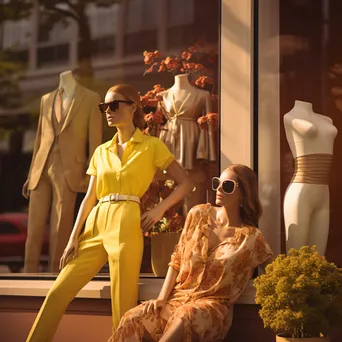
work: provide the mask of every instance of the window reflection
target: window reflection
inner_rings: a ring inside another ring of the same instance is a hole
[[[55,3],[46,8],[37,1],[26,7],[4,12],[11,15],[4,21],[0,23],[0,45],[1,49],[0,78],[0,213],[28,213],[28,202],[21,196],[21,189],[28,175],[37,132],[37,127],[42,96],[58,88],[60,74],[70,69],[79,84],[98,93],[103,100],[106,90],[111,86],[118,83],[129,83],[138,89],[142,95],[159,83],[165,90],[173,85],[174,73],[154,73],[144,76],[145,69],[143,52],[159,50],[165,57],[180,54],[200,39],[218,51],[219,15],[220,1],[186,0],[123,0],[121,1],[93,1],[86,7],[82,1],[74,2],[77,6]],[[145,236],[145,252],[141,272],[151,272],[150,238]],[[46,258],[48,246],[43,242],[40,272],[47,270]],[[115,132],[103,123],[103,141],[110,139]],[[210,172],[218,173],[218,158],[211,166]],[[21,271],[23,266],[20,262],[10,269],[15,272]],[[76,205],[76,212],[84,194],[79,193]],[[48,242],[49,225],[47,221],[44,238]],[[17,256],[23,260],[23,244]],[[11,2],[5,2],[1,4],[11,10]],[[27,219],[21,221],[22,226],[27,227]],[[0,227],[0,235],[7,230]],[[207,193],[203,193],[202,198],[208,198]],[[101,272],[108,272],[106,265]],[[206,183],[203,191],[208,192]],[[218,70],[214,70],[217,79]]]
[[[339,243],[341,239],[340,220],[339,216],[341,183],[340,179],[341,157],[339,152],[342,146],[339,136],[341,134],[340,91],[341,82],[340,77],[341,50],[339,42],[339,36],[341,29],[340,15],[342,8],[341,2],[337,0],[324,0],[315,2],[302,0],[291,0],[287,1],[279,1],[279,24],[280,64],[279,70],[280,80],[280,140],[282,201],[295,170],[295,163],[286,138],[283,120],[283,116],[295,107],[295,101],[301,101],[313,110],[317,117],[325,118],[330,125],[330,130],[334,131],[336,127],[339,132],[334,143],[333,162],[329,175],[330,195],[321,198],[321,204],[329,207],[328,212],[323,220],[320,216],[320,206],[314,207],[308,204],[308,215],[304,215],[298,203],[298,218],[305,218],[298,227],[305,227],[308,222],[310,227],[307,235],[312,242],[317,237],[312,237],[315,231],[315,226],[319,221],[320,242],[315,244],[322,244],[329,232],[328,242],[324,253],[329,260],[341,265],[342,261],[339,251]],[[324,123],[317,126],[319,137],[324,137],[324,143],[328,144],[330,137],[326,134]],[[302,199],[304,204],[308,193],[303,192]],[[315,144],[316,138],[312,138],[310,149]],[[284,247],[286,238],[284,233],[282,242]],[[303,155],[309,154],[305,148]],[[323,175],[323,166],[319,170]],[[283,216],[290,216],[286,211]],[[321,144],[322,151],[326,145]],[[313,170],[312,166],[308,171]],[[321,233],[326,231],[326,235]]]

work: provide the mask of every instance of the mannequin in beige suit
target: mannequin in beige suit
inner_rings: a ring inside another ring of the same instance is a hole
[[[43,237],[45,229],[48,224],[50,237],[49,258],[49,272],[58,272],[59,262],[69,238],[73,224],[75,203],[77,192],[86,192],[89,180],[85,172],[89,161],[96,147],[102,143],[102,118],[97,106],[101,101],[100,96],[92,91],[83,87],[76,82],[71,71],[67,71],[60,74],[60,83],[58,89],[43,96],[41,100],[40,114],[34,150],[27,181],[23,187],[23,196],[30,199],[29,204],[29,212],[28,229],[25,252],[25,272],[38,272]]]

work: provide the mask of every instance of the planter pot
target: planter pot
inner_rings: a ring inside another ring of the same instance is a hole
[[[329,337],[328,336],[324,337],[320,337],[304,338],[292,338],[287,336],[289,335],[285,334],[277,334],[276,338],[276,342],[329,342],[331,341]]]
[[[153,273],[157,276],[163,277],[166,275],[168,268],[168,264],[170,261],[171,254],[173,253],[175,246],[178,242],[181,233],[159,233],[151,236],[151,261]]]

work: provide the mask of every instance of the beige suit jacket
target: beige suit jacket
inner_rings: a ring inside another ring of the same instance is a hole
[[[89,176],[86,175],[86,170],[92,155],[96,147],[102,143],[102,116],[97,106],[101,100],[100,95],[77,84],[75,90],[75,95],[65,119],[60,133],[55,137],[52,120],[54,101],[57,90],[43,96],[41,100],[41,106],[35,145],[28,177],[28,190],[34,190],[39,182],[51,148],[55,139],[58,139],[63,170],[68,185],[73,192],[86,192],[89,182]]]

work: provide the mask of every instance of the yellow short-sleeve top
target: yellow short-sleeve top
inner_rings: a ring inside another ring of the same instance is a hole
[[[160,139],[143,134],[141,130],[136,129],[132,137],[128,142],[121,161],[118,156],[117,151],[117,134],[109,141],[97,147],[92,157],[87,173],[89,175],[97,176],[96,192],[98,199],[113,193],[117,193],[125,195],[133,195],[141,198],[150,185],[158,168],[165,170],[175,158],[166,146]]]

